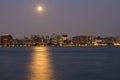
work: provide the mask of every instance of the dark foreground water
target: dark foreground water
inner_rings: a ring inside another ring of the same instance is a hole
[[[120,80],[120,47],[33,47],[31,48],[0,48],[0,80]]]

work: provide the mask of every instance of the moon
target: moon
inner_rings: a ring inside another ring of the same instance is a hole
[[[38,6],[37,9],[38,11],[42,11],[43,9],[43,7],[42,6]]]

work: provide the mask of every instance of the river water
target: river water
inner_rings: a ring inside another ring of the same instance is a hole
[[[120,47],[26,47],[28,48],[22,47],[17,47],[9,48],[1,47],[0,50],[0,80],[120,80]]]

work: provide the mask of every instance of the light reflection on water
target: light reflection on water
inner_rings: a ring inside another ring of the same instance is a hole
[[[54,73],[52,66],[49,52],[48,51],[48,47],[34,47],[33,50],[31,61],[29,67],[30,72],[29,79],[30,80],[53,80],[53,71]]]
[[[24,47],[20,48],[16,47],[14,48],[0,48],[0,80],[120,80],[120,47],[42,47],[26,48]]]

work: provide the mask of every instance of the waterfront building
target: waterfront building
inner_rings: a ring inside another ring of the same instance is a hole
[[[13,46],[14,45],[14,41],[12,35],[6,34],[5,34],[1,36],[0,41],[0,45],[3,46]]]
[[[103,37],[103,41],[102,39],[103,43],[104,43],[109,46],[113,46],[114,44],[115,38],[113,37],[105,37],[104,39]]]
[[[62,34],[62,40],[64,41],[68,40],[68,35],[64,34],[63,36]]]
[[[30,42],[32,46],[36,46],[45,45],[46,44],[46,40],[45,40],[44,36],[36,35],[31,35],[31,41]]]
[[[115,38],[114,45],[116,46],[120,46],[120,36],[119,36]]]
[[[87,45],[89,41],[89,37],[87,36],[86,36],[80,35],[82,36],[78,36],[72,37],[72,41],[74,45],[78,46],[82,46],[83,44],[83,46]]]

